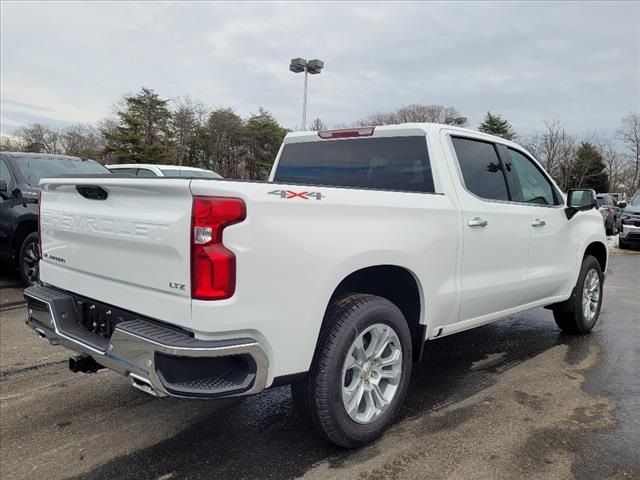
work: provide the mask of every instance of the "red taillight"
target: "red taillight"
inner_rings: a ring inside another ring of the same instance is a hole
[[[233,252],[224,247],[222,240],[223,231],[225,227],[243,221],[246,216],[246,210],[244,202],[236,198],[197,196],[193,198],[192,213],[191,254],[191,282],[192,298],[203,300],[216,300],[230,298],[235,291],[236,269],[236,259]]]
[[[355,128],[334,130],[319,131],[318,136],[323,139],[348,138],[352,137],[367,136],[372,136],[375,130],[375,127],[363,127],[359,128]]]

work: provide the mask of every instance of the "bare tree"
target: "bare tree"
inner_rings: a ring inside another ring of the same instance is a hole
[[[544,122],[545,127],[544,130],[533,135],[530,139],[526,146],[543,165],[546,171],[550,173],[558,183],[562,189],[566,191],[569,188],[571,167],[575,154],[577,141],[575,137],[567,133],[563,125],[557,120]]]
[[[314,131],[318,131],[327,130],[327,126],[324,124],[320,118],[315,118],[311,123],[309,126],[309,130]]]
[[[0,138],[0,151],[16,152],[20,152],[24,150],[24,145],[19,138],[13,135],[2,135]]]
[[[390,112],[378,112],[371,114],[357,122],[360,125],[383,125],[403,123],[431,123],[454,124],[464,124],[466,121],[455,108],[438,105],[430,105],[412,104]]]
[[[170,123],[174,133],[176,142],[175,149],[176,157],[175,161],[180,165],[183,165],[184,161],[188,159],[189,151],[196,136],[199,124],[196,113],[196,106],[189,96],[174,99],[175,109],[172,115]]]
[[[61,140],[62,148],[65,154],[90,158],[94,159],[100,156],[104,147],[104,143],[99,131],[97,128],[91,125],[76,125],[64,129],[61,133]]]
[[[640,113],[632,113],[622,119],[621,126],[616,132],[617,137],[624,143],[628,151],[632,166],[630,174],[630,179],[627,193],[631,194],[636,190],[640,188]]]
[[[628,187],[628,175],[631,166],[629,160],[616,147],[615,143],[612,138],[608,137],[604,134],[592,135],[589,141],[597,147],[601,154],[606,167],[609,187],[609,191],[615,192],[626,191]]]
[[[17,129],[14,134],[23,145],[23,150],[29,152],[56,154],[62,154],[64,150],[61,141],[61,134],[58,130],[36,123],[31,125]]]

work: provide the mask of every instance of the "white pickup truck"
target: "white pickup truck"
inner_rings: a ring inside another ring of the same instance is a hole
[[[72,371],[93,372],[104,366],[128,377],[134,387],[156,396],[217,397],[253,394],[272,386],[291,384],[295,403],[308,411],[319,431],[329,440],[343,447],[356,447],[373,440],[394,419],[406,394],[413,362],[419,359],[424,343],[536,307],[551,307],[557,324],[565,332],[588,333],[599,318],[608,255],[604,228],[592,190],[570,190],[568,200],[532,156],[518,144],[475,131],[436,124],[406,124],[330,131],[289,133],[284,141],[267,182],[202,179],[90,177],[44,179],[41,201],[41,284],[26,289],[28,324],[42,337],[78,353],[69,360]]]

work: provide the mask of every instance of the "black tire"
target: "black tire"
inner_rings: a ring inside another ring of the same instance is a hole
[[[554,318],[559,328],[565,333],[580,334],[585,334],[590,332],[594,327],[597,322],[602,305],[604,276],[600,265],[596,258],[592,256],[586,256],[583,260],[582,265],[575,290],[575,295],[561,306],[553,310]],[[585,318],[583,307],[583,299],[585,283],[587,276],[593,269],[597,274],[599,289],[597,306],[592,318]]]
[[[39,278],[39,247],[38,232],[33,232],[26,236],[20,248],[18,260],[18,267],[20,275],[24,283],[29,286],[38,282]]]
[[[365,294],[350,294],[338,299],[329,307],[307,379],[292,385],[292,393],[295,405],[304,412],[308,413],[313,424],[322,436],[336,445],[347,448],[357,448],[374,440],[393,422],[405,398],[410,379],[412,363],[412,344],[410,331],[403,314],[396,305],[381,297]],[[387,407],[375,418],[365,424],[354,421],[347,412],[342,398],[343,378],[343,364],[356,338],[368,328],[380,324],[391,327],[400,343],[402,363],[396,390]]]
[[[621,249],[629,249],[629,245],[624,242],[619,238],[618,243],[618,248]]]

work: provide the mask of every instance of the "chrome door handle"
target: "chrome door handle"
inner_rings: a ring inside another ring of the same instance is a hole
[[[536,219],[532,221],[531,226],[536,227],[542,227],[546,225],[546,223],[544,220],[537,218]]]
[[[468,220],[467,225],[471,227],[483,227],[487,226],[488,222],[485,220],[479,217],[475,217],[472,219]]]

